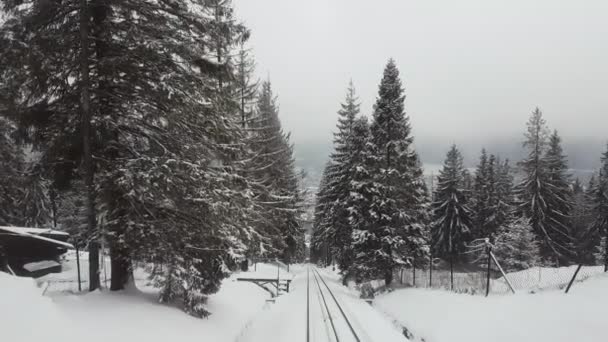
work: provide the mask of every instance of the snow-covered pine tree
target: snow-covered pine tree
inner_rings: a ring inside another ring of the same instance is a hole
[[[236,94],[239,104],[239,110],[241,118],[241,124],[243,128],[247,127],[253,115],[254,106],[258,91],[258,80],[254,77],[255,63],[249,50],[242,41],[239,46],[238,55],[235,62],[235,76],[234,81]]]
[[[319,184],[318,190],[315,197],[315,203],[311,241],[311,257],[313,262],[321,262],[329,264],[331,259],[328,242],[325,238],[327,229],[327,223],[329,212],[329,200],[326,194],[328,190],[329,174],[331,167],[331,161],[328,161],[325,166]]]
[[[354,273],[352,267],[355,262],[356,250],[358,246],[353,239],[355,230],[362,231],[362,227],[368,226],[370,219],[363,212],[369,208],[370,194],[366,194],[365,185],[369,186],[369,174],[367,174],[368,150],[369,134],[369,125],[366,117],[359,117],[353,121],[349,133],[344,140],[347,150],[342,166],[344,184],[335,206],[340,209],[335,211],[343,220],[335,223],[337,227],[335,243],[337,248],[336,257],[343,276],[343,282],[346,283],[347,278]]]
[[[22,197],[22,180],[21,173],[24,163],[23,151],[17,145],[12,136],[15,131],[15,125],[6,119],[0,116],[0,225],[10,226],[11,225],[20,225],[22,220],[22,216],[18,205]]]
[[[559,214],[565,198],[559,198],[558,192],[553,193],[554,189],[552,183],[552,172],[548,163],[555,163],[555,154],[560,152],[555,148],[553,154],[548,158],[544,157],[548,147],[549,132],[545,121],[539,108],[535,108],[527,124],[524,145],[528,150],[528,155],[520,164],[523,174],[523,179],[517,186],[516,191],[518,216],[528,218],[540,244],[541,257],[547,262],[554,264],[559,259],[563,260],[570,251],[570,244],[563,239],[567,234],[561,227],[560,221],[550,223],[550,218]],[[553,164],[553,168],[558,166]]]
[[[367,117],[360,117],[354,122],[348,143],[353,147],[353,151],[357,151],[351,159],[349,174],[351,175],[350,188],[345,205],[348,209],[349,215],[348,219],[352,230],[352,244],[350,254],[352,261],[349,268],[345,272],[345,278],[352,276],[358,282],[376,278],[383,275],[375,268],[375,264],[384,261],[381,259],[375,262],[374,258],[383,256],[373,252],[381,247],[380,241],[374,233],[374,227],[377,221],[370,210],[374,201],[378,194],[374,185],[373,164],[374,160],[371,154],[370,132]]]
[[[572,226],[571,231],[577,263],[581,263],[591,265],[595,263],[595,259],[593,252],[596,246],[589,246],[588,235],[591,231],[592,216],[591,214],[592,204],[586,191],[579,178],[576,178],[572,186],[572,196],[573,204],[571,214],[571,222]],[[592,178],[589,182],[594,181]]]
[[[438,177],[437,185],[434,196],[433,208],[432,237],[433,256],[448,259],[452,262],[458,262],[463,256],[467,242],[471,240],[472,213],[468,206],[469,205],[465,187],[465,169],[463,163],[463,157],[455,145],[452,146],[448,152],[442,169]]]
[[[572,261],[573,257],[573,241],[570,231],[571,227],[572,195],[570,175],[568,172],[568,162],[561,146],[561,138],[557,131],[553,131],[549,138],[548,148],[543,158],[548,169],[548,189],[547,196],[543,197],[546,202],[548,210],[545,218],[547,229],[551,238],[557,245],[566,247],[562,252],[560,263],[568,263]]]
[[[344,204],[348,196],[351,179],[350,169],[351,159],[359,152],[349,143],[352,139],[352,130],[354,122],[360,111],[360,105],[356,96],[354,86],[351,81],[347,90],[346,98],[338,112],[337,130],[334,134],[334,151],[330,157],[331,165],[328,171],[328,182],[325,197],[329,202],[325,238],[330,245],[331,253],[339,265],[341,270],[347,270],[350,266],[351,259],[349,252],[352,242],[352,230],[348,221],[348,207]]]
[[[23,183],[22,195],[18,205],[22,213],[23,221],[23,225],[27,227],[47,227],[51,226],[52,217],[51,216],[51,206],[49,197],[48,180],[44,178],[39,165],[31,162],[26,164],[26,169],[23,173]]]
[[[369,147],[369,155],[372,159],[368,170],[373,176],[373,183],[375,196],[370,208],[370,212],[375,221],[368,228],[362,236],[369,241],[375,241],[364,254],[366,258],[357,258],[358,266],[375,271],[370,276],[383,278],[388,285],[393,281],[393,269],[398,265],[403,265],[428,252],[424,237],[424,226],[427,208],[427,197],[418,157],[412,145],[413,140],[409,119],[405,114],[404,105],[405,95],[395,62],[391,59],[387,64],[380,84],[378,97],[374,106],[373,121],[370,128],[371,136]]]
[[[496,159],[496,182],[495,186],[496,198],[495,206],[493,210],[494,214],[493,218],[494,222],[493,226],[499,228],[512,220],[514,210],[513,206],[514,202],[513,175],[511,173],[511,168],[508,158],[503,163],[498,156]]]
[[[595,243],[598,247],[597,248],[596,258],[597,262],[608,267],[608,144],[607,146],[607,150],[602,154],[599,175],[596,188],[590,189],[593,203],[592,212],[593,217],[592,232],[590,235],[590,239],[601,237],[601,243],[596,240],[591,240],[591,244]]]
[[[518,218],[501,227],[498,232],[494,244],[493,252],[504,269],[508,271],[516,271],[530,268],[539,264],[540,258],[539,246],[528,218]]]
[[[288,262],[294,260],[297,250],[301,248],[303,232],[299,219],[302,210],[301,206],[302,196],[299,186],[299,178],[295,168],[293,153],[293,148],[289,141],[289,135],[282,130],[279,115],[278,107],[269,80],[262,83],[254,118],[251,121],[251,129],[255,132],[251,144],[255,153],[248,168],[253,175],[257,186],[254,190],[255,201],[263,208],[263,212],[259,227],[261,242],[260,252],[266,257],[276,257]]]
[[[472,216],[471,237],[475,239],[479,238],[483,239],[489,237],[490,229],[488,229],[487,225],[489,218],[493,213],[490,209],[491,204],[490,201],[490,184],[493,180],[490,175],[490,168],[487,153],[485,149],[482,149],[478,164],[475,171],[473,190],[470,197],[470,207],[472,211]]]
[[[40,3],[24,8],[13,2],[4,5],[10,17],[0,30],[0,45],[8,47],[0,52],[0,84],[8,96],[2,96],[2,115],[15,115],[23,132],[42,153],[43,169],[48,170],[56,187],[65,189],[73,180],[83,178],[77,170],[83,159],[80,101],[82,89],[90,90],[90,110],[92,117],[92,149],[99,214],[97,219],[111,248],[112,264],[112,289],[122,289],[130,279],[130,259],[167,263],[187,272],[175,273],[177,283],[184,284],[174,296],[182,299],[188,312],[197,315],[206,314],[200,305],[205,294],[216,291],[227,270],[244,248],[247,227],[240,224],[247,218],[235,215],[250,206],[245,181],[232,164],[241,146],[235,146],[241,132],[235,102],[218,84],[232,77],[228,60],[217,58],[218,44],[225,51],[244,34],[242,26],[224,17],[232,14],[228,4],[224,11],[218,11],[217,3],[184,0],[167,2],[129,0],[118,2],[70,0],[59,3]],[[81,23],[86,23],[89,39],[81,40],[78,34],[64,34],[83,31]],[[79,9],[82,2],[88,6],[80,11],[64,11],[65,7]],[[100,234],[94,232],[89,238],[95,242]],[[212,9],[217,16],[207,16]]]

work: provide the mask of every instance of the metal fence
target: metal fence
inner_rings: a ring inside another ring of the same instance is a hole
[[[515,292],[532,293],[543,290],[549,290],[566,289],[570,283],[574,285],[592,277],[604,273],[605,269],[604,265],[592,266],[575,265],[559,267],[536,266],[521,270],[504,270],[504,276],[500,269],[500,261],[495,262],[491,260],[489,268],[487,262],[464,264],[460,263],[449,266],[447,262],[435,258],[432,267],[430,263],[425,267],[409,267],[398,269],[395,273],[396,286],[443,289],[459,293],[466,293],[479,295],[494,294],[506,294]]]

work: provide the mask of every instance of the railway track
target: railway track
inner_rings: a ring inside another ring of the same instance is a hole
[[[323,320],[326,326],[326,331],[328,332],[327,341],[344,342],[361,342],[360,338],[351,323],[342,306],[331,289],[318,271],[314,267],[311,272],[310,266],[307,271],[307,342],[319,342],[311,340],[310,327],[310,323],[313,317],[310,317],[311,313],[310,306],[312,306],[310,292],[311,280],[314,280],[313,288],[316,288],[318,296],[321,297],[319,301],[323,315]]]

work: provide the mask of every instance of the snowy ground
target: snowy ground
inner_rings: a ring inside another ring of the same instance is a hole
[[[283,265],[259,264],[249,272],[236,273],[225,280],[219,293],[209,297],[208,308],[213,314],[207,319],[197,319],[187,315],[177,307],[157,303],[156,290],[147,285],[144,272],[140,268],[136,273],[136,287],[119,293],[101,292],[74,292],[75,267],[69,259],[65,272],[44,277],[39,288],[32,279],[13,277],[0,272],[0,341],[22,342],[45,341],[79,342],[83,340],[98,342],[113,340],[142,340],[148,342],[163,341],[262,342],[306,341],[307,297],[310,311],[310,342],[336,341],[323,303],[322,290],[328,303],[332,299],[321,283],[321,291],[312,276],[314,267],[303,265],[292,266],[289,273]],[[533,295],[524,290],[515,295],[476,296],[452,293],[444,290],[402,289],[378,296],[372,306],[360,299],[358,291],[342,286],[338,275],[330,269],[317,269],[341,305],[362,342],[380,342],[405,341],[403,327],[413,334],[412,340],[431,342],[527,342],[605,341],[605,309],[608,305],[608,274],[597,275],[595,268],[590,270],[595,276],[576,284],[568,295],[557,289],[539,290]],[[236,281],[236,278],[275,278],[278,274],[281,279],[292,279],[290,292],[282,295],[271,304],[268,292],[250,283]],[[346,321],[342,321],[338,307],[330,304],[328,308],[341,341],[354,341]],[[512,277],[532,277],[521,272]],[[565,268],[560,272],[570,274],[573,270]],[[86,273],[86,257],[81,266]]]
[[[277,266],[260,264],[258,268],[259,273],[249,272],[237,273],[225,280],[221,289],[218,293],[209,297],[208,308],[213,314],[207,319],[199,319],[189,316],[176,307],[158,304],[156,290],[146,285],[145,276],[136,276],[137,289],[132,289],[118,293],[111,293],[107,291],[73,293],[74,287],[75,268],[68,265],[64,273],[47,275],[39,288],[32,279],[14,277],[0,272],[0,320],[1,324],[0,341],[22,342],[45,341],[79,342],[83,340],[104,342],[112,340],[127,340],[152,342],[159,341],[234,341],[260,311],[267,305],[266,301],[270,296],[266,291],[252,284],[236,281],[236,277],[245,276],[257,277],[272,273],[276,278]],[[42,295],[48,281],[54,290]],[[81,267],[84,273],[87,267],[85,258]],[[282,277],[292,275],[281,269]]]
[[[523,293],[514,295],[486,297],[452,293],[442,290],[416,289],[401,289],[377,297],[373,305],[410,329],[416,336],[424,338],[426,342],[514,342],[569,342],[576,341],[595,342],[606,341],[606,307],[608,307],[608,274],[601,274],[573,286],[569,294],[564,294],[562,290],[546,290],[535,294]]]
[[[181,341],[243,342],[252,341],[276,342],[295,341],[306,341],[307,298],[309,298],[311,342],[334,341],[327,313],[323,309],[319,288],[314,281],[312,269],[305,265],[292,266],[289,273],[282,265],[258,264],[255,271],[237,273],[225,280],[219,293],[209,297],[208,308],[213,314],[207,319],[196,319],[185,314],[177,307],[157,303],[156,291],[147,285],[142,271],[136,282],[137,287],[117,293],[106,291],[76,293],[69,282],[75,274],[75,268],[70,266],[69,261],[64,273],[45,276],[38,287],[33,279],[13,277],[0,272],[0,323],[0,341],[23,342],[53,341],[72,342],[80,341],[105,342],[109,340],[128,340],[152,342]],[[320,273],[339,302],[362,341],[406,341],[401,332],[387,317],[359,298],[358,292],[343,287],[335,272],[320,269]],[[272,303],[268,292],[250,283],[236,281],[236,278],[275,278],[278,274],[283,279],[293,279],[291,291],[280,296]],[[354,340],[345,321],[340,321],[338,307],[329,307],[341,342]],[[54,281],[63,284],[52,291],[44,289]],[[330,301],[329,292],[324,292],[326,301]],[[86,258],[81,266],[86,269]]]
[[[310,341],[317,342],[336,341],[327,313],[324,311],[323,300],[313,275],[312,265],[309,272],[302,268],[293,280],[293,289],[289,295],[279,297],[274,305],[256,318],[249,327],[237,341],[242,342],[287,342],[306,341],[307,298],[309,298],[310,326]],[[362,342],[402,342],[406,340],[399,329],[386,317],[360,298],[358,293],[341,285],[339,277],[335,273],[328,270],[318,269],[321,275],[339,302],[359,337]],[[337,330],[339,341],[354,341],[346,322],[340,319],[339,308],[330,305],[330,311]],[[324,292],[325,300],[331,305],[331,298],[328,292]]]
[[[565,288],[570,281],[577,268],[577,265],[563,267],[535,267],[525,270],[508,273],[507,276],[514,289],[519,292],[534,292],[542,290],[559,289]],[[577,287],[579,282],[582,282],[592,277],[600,275],[604,272],[604,266],[583,266],[577,275],[573,286]],[[500,278],[492,281],[491,288],[491,293],[511,293],[504,279]]]

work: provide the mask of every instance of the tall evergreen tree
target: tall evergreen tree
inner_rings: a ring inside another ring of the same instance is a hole
[[[47,227],[51,226],[51,207],[49,196],[48,181],[43,176],[39,166],[33,163],[29,163],[23,174],[23,187],[22,194],[19,206],[22,211],[23,225],[29,227]]]
[[[594,244],[589,241],[591,230],[592,216],[591,214],[592,204],[591,198],[578,177],[572,185],[573,205],[571,215],[572,228],[571,230],[577,262],[587,264],[594,264],[595,262],[593,251],[597,244]],[[590,185],[595,183],[594,177],[591,178]]]
[[[602,154],[600,171],[596,187],[591,190],[593,204],[592,211],[593,219],[592,232],[589,237],[591,245],[595,244],[598,245],[596,256],[598,262],[608,267],[608,184],[608,144],[607,146],[607,150]],[[601,237],[601,243],[593,238],[598,236]]]
[[[327,224],[330,205],[329,197],[325,194],[328,192],[329,174],[331,167],[331,161],[328,161],[325,166],[319,184],[318,190],[315,197],[316,199],[315,203],[311,242],[311,254],[313,261],[317,262],[322,261],[325,263],[330,263],[329,246],[328,242],[325,238],[328,226]]]
[[[570,231],[572,206],[573,206],[571,184],[570,176],[568,172],[568,168],[567,159],[561,146],[561,139],[556,130],[549,137],[548,148],[543,158],[548,169],[548,195],[544,198],[547,204],[548,210],[546,220],[547,230],[552,233],[550,234],[553,241],[558,245],[566,247],[563,251],[562,262],[569,262],[573,256],[573,242]]]
[[[254,191],[257,203],[263,208],[261,243],[261,251],[268,257],[279,257],[286,261],[294,260],[297,251],[301,246],[303,234],[299,219],[302,209],[300,205],[302,198],[299,187],[299,181],[293,156],[293,148],[289,141],[289,135],[284,133],[280,124],[278,108],[270,82],[266,81],[262,83],[255,115],[251,127],[255,131],[252,143],[255,154],[249,167],[258,186]]]
[[[525,136],[524,147],[528,148],[528,156],[520,163],[524,174],[523,180],[518,184],[516,192],[518,203],[517,208],[519,215],[528,218],[540,243],[541,256],[547,262],[566,261],[571,249],[568,239],[568,232],[563,228],[560,216],[567,217],[568,213],[563,211],[563,207],[567,205],[561,193],[562,190],[557,183],[563,168],[559,165],[563,160],[558,140],[553,139],[551,153],[546,155],[549,145],[549,133],[540,109],[536,108],[528,121]]]
[[[471,239],[472,213],[468,206],[468,200],[465,188],[465,169],[463,163],[463,158],[460,152],[454,144],[448,152],[442,169],[438,177],[438,182],[434,197],[433,207],[432,240],[433,256],[449,259],[451,262],[458,261],[462,258],[467,242]]]
[[[330,245],[331,253],[339,264],[341,271],[349,268],[351,258],[348,254],[352,243],[352,229],[348,222],[348,208],[345,203],[350,190],[351,176],[350,172],[352,160],[358,152],[352,142],[353,126],[356,118],[359,114],[360,108],[352,81],[348,88],[345,100],[338,112],[337,130],[334,134],[334,152],[330,155],[331,163],[328,172],[328,182],[325,196],[329,203],[325,234],[325,238]]]
[[[0,30],[0,45],[8,48],[0,50],[0,87],[6,91],[1,98],[2,115],[15,117],[21,131],[42,153],[42,166],[51,176],[54,188],[65,190],[74,180],[85,179],[88,187],[89,227],[100,227],[89,233],[91,289],[99,282],[94,245],[102,238],[109,242],[112,262],[112,289],[123,289],[131,278],[131,259],[167,263],[166,272],[156,275],[163,299],[180,298],[186,311],[197,316],[205,315],[204,302],[206,294],[217,291],[221,280],[246,248],[251,226],[242,224],[250,204],[247,183],[234,164],[243,148],[235,96],[228,96],[232,69],[228,53],[247,31],[233,19],[229,1],[204,2],[184,0],[168,2],[144,1],[125,1],[119,2],[70,0],[66,2],[45,2],[23,7],[17,2],[4,2],[9,17]],[[90,113],[90,154],[86,149],[88,120],[80,121],[83,114]]]
[[[395,62],[391,59],[386,66],[379,88],[379,93],[374,108],[373,121],[370,128],[371,136],[368,155],[372,158],[369,171],[373,176],[372,183],[374,196],[369,210],[374,221],[368,227],[364,234],[360,234],[360,243],[369,247],[365,258],[358,258],[358,267],[376,272],[368,276],[382,277],[388,285],[392,282],[394,268],[398,265],[406,264],[413,259],[428,252],[424,239],[424,228],[427,206],[426,188],[422,179],[422,173],[418,157],[412,145],[413,140],[409,119],[405,114],[404,105],[405,95]]]
[[[489,165],[487,152],[484,147],[481,152],[479,163],[475,171],[473,190],[471,196],[470,206],[473,214],[471,218],[472,219],[471,234],[472,238],[485,238],[489,236],[491,230],[488,226],[488,222],[493,213],[491,210],[490,198],[492,189],[490,188],[493,181],[493,166]]]
[[[15,126],[9,121],[4,118],[0,117],[0,225],[8,226],[13,225],[20,225],[22,218],[19,208],[20,200],[22,196],[21,191],[21,172],[24,162],[24,157],[22,151],[17,145],[15,141],[12,137],[15,131]]]

